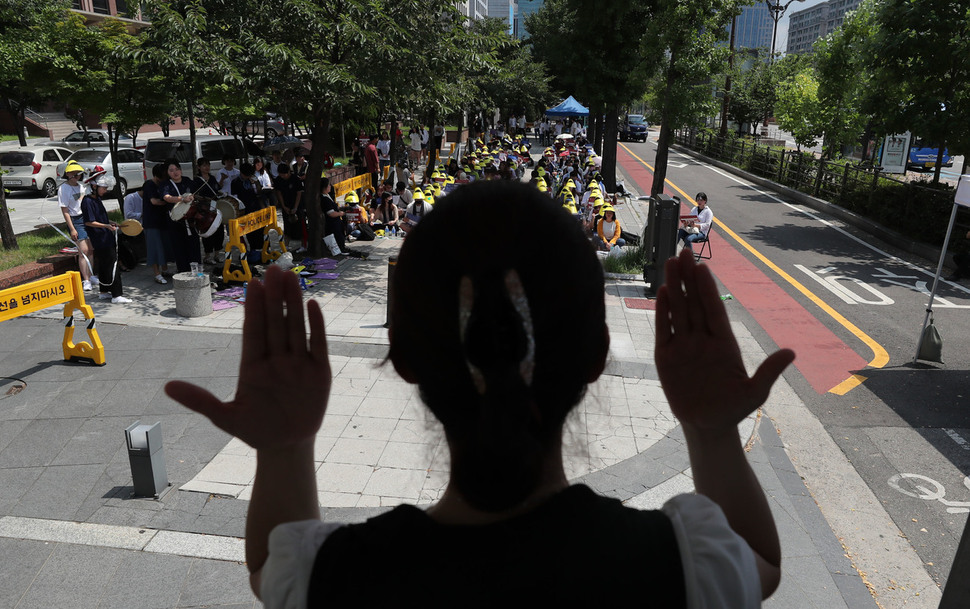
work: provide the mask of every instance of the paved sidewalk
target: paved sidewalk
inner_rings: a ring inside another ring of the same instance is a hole
[[[61,362],[59,309],[0,323],[0,376],[22,381],[0,379],[0,551],[6,557],[0,575],[0,607],[23,609],[38,607],[259,607],[247,584],[242,538],[253,474],[253,451],[165,397],[161,387],[173,377],[202,384],[224,399],[233,394],[238,369],[242,307],[231,308],[203,318],[187,319],[175,315],[172,287],[155,285],[143,267],[125,275],[126,294],[136,302],[125,306],[93,301],[107,355],[104,368]],[[391,365],[380,365],[387,352],[385,316],[387,256],[395,254],[401,240],[387,239],[350,246],[371,252],[368,260],[344,259],[338,264],[339,279],[319,283],[305,293],[323,305],[335,377],[329,411],[316,442],[319,499],[326,520],[360,521],[401,502],[427,504],[437,499],[447,480],[448,458],[440,429]],[[570,478],[641,509],[659,507],[669,497],[694,488],[683,437],[667,405],[653,365],[654,318],[639,279],[609,279],[605,294],[612,345],[607,369],[569,420],[563,455]],[[782,586],[765,607],[874,608],[875,603],[792,464],[771,420],[759,411],[740,426],[750,460],[767,493],[782,537],[784,561]],[[133,499],[123,429],[135,421],[162,423],[170,488],[157,500]],[[766,355],[743,323],[739,304],[727,303],[749,370]],[[769,397],[767,413],[777,404],[787,411],[806,411],[784,378]],[[638,226],[636,202],[618,208],[624,226]]]

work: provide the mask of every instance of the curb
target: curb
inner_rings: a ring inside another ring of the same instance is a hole
[[[54,276],[72,270],[79,271],[77,256],[73,254],[56,254],[41,259],[36,262],[29,263],[0,272],[0,290],[31,282],[36,280]]]

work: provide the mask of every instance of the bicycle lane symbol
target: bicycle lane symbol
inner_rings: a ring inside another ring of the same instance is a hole
[[[888,485],[903,494],[911,497],[931,501],[938,501],[947,507],[946,512],[953,514],[970,512],[970,502],[962,502],[945,500],[946,489],[942,484],[931,478],[918,474],[902,473],[894,475],[888,479]],[[965,476],[962,483],[970,491],[970,476]]]

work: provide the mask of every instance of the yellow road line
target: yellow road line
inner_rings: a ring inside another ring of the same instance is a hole
[[[717,225],[748,251],[819,307],[833,319],[864,343],[873,353],[873,358],[867,365],[873,368],[881,368],[889,362],[888,352],[879,344],[828,304],[762,254],[727,226],[719,219],[715,219]],[[832,393],[842,395],[861,384],[867,378],[858,374],[854,374],[828,391]],[[692,204],[697,204],[691,197],[669,179],[664,181]],[[632,156],[653,173],[655,169],[621,143],[620,145]]]

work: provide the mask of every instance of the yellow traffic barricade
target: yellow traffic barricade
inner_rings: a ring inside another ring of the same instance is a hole
[[[65,360],[89,362],[100,366],[106,363],[104,348],[97,331],[94,313],[90,305],[85,303],[80,273],[76,271],[70,271],[61,275],[10,288],[0,291],[0,322],[38,311],[64,303],[65,330],[62,345]],[[86,329],[90,342],[74,343],[74,313],[76,309],[82,312],[86,320]]]
[[[229,221],[229,240],[226,246],[226,257],[223,270],[223,280],[227,282],[232,281],[248,282],[253,278],[246,255],[247,251],[241,236],[261,229],[265,232],[261,254],[261,260],[264,264],[276,260],[282,253],[287,252],[282,230],[278,223],[277,210],[276,206],[270,206]],[[268,232],[274,228],[280,236],[280,251],[271,251]],[[242,269],[230,270],[233,248],[238,249]]]
[[[345,180],[333,185],[333,195],[335,199],[352,190],[374,186],[371,180],[371,175],[366,173],[355,177]]]

